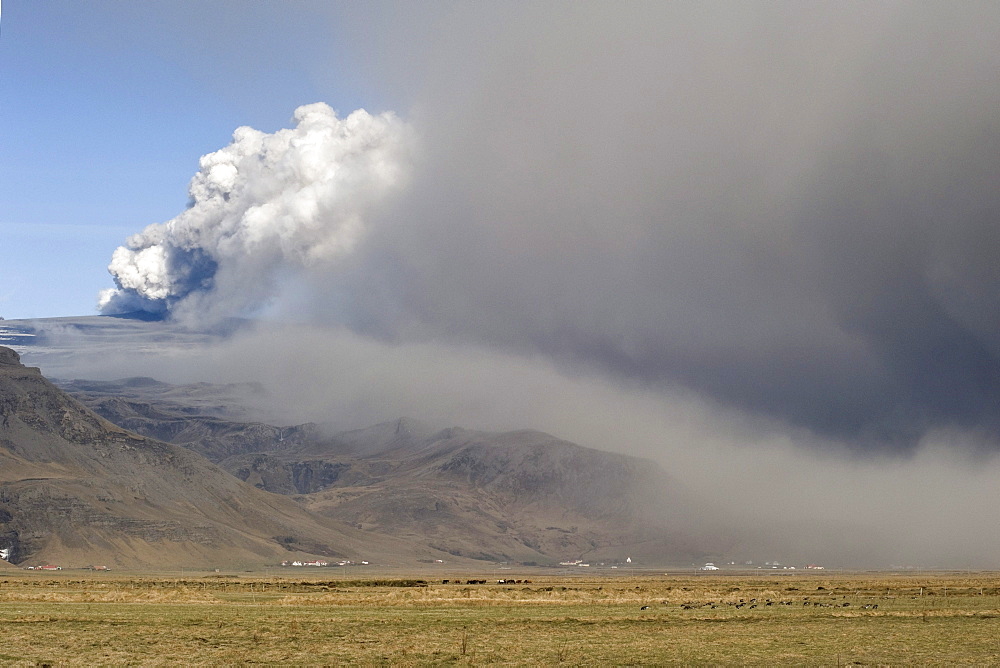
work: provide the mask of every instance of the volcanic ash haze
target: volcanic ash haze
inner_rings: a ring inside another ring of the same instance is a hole
[[[321,105],[298,112],[296,128],[269,135],[240,129],[231,146],[205,159],[192,187],[192,207],[168,223],[152,226],[116,253],[111,269],[120,287],[105,300],[107,310],[140,306],[190,320],[245,314],[268,306],[270,316],[307,321],[316,328],[263,333],[260,341],[279,341],[300,378],[325,372],[304,404],[338,406],[348,428],[421,412],[387,407],[424,405],[458,424],[494,429],[537,428],[586,445],[634,450],[690,465],[692,477],[711,478],[694,464],[706,451],[732,454],[708,457],[744,507],[747,493],[781,505],[778,489],[798,489],[791,503],[828,515],[870,518],[874,537],[914,532],[922,516],[952,537],[923,552],[946,560],[993,550],[982,535],[955,551],[972,522],[960,508],[996,507],[982,477],[1000,444],[1000,272],[995,258],[1000,240],[1000,115],[1000,50],[995,48],[1000,12],[998,4],[632,3],[625,7],[586,2],[570,4],[324,9],[404,122],[391,115],[357,116],[358,135]],[[739,479],[740,466],[757,461],[770,493]],[[860,495],[850,498],[822,472],[829,466],[849,477]],[[371,362],[368,369],[329,356],[347,351]],[[939,505],[912,505],[916,483]],[[330,372],[346,366],[354,375],[330,381]],[[316,333],[332,323],[335,333],[323,344]],[[569,406],[568,396],[593,403]]]
[[[945,427],[985,435],[985,448],[996,450],[1000,396],[1000,273],[997,268],[1000,154],[1000,51],[992,47],[1000,5],[807,6],[791,3],[747,3],[737,8],[676,3],[632,6],[626,11],[581,2],[568,7],[489,8],[334,14],[357,35],[350,42],[371,61],[369,74],[400,92],[410,121],[358,111],[341,120],[323,103],[299,108],[293,128],[267,134],[240,127],[231,145],[205,157],[191,185],[191,207],[169,222],[150,226],[115,253],[110,269],[119,287],[102,297],[105,313],[143,307],[191,320],[210,320],[270,308],[299,320],[342,323],[362,335],[397,341],[437,340],[494,347],[579,364],[616,377],[664,386],[680,385],[735,408],[805,428],[858,451],[912,451],[928,432]]]

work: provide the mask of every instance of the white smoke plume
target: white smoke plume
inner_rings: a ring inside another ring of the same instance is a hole
[[[197,316],[200,322],[256,311],[273,297],[282,278],[293,272],[342,258],[354,248],[365,232],[366,214],[406,181],[412,132],[407,124],[391,113],[373,115],[359,109],[341,120],[326,103],[301,106],[294,112],[295,127],[267,134],[245,126],[235,130],[231,144],[200,159],[200,169],[189,185],[190,206],[173,220],[149,226],[114,252],[109,269],[118,288],[101,292],[98,308],[105,314],[141,310],[186,318]]]

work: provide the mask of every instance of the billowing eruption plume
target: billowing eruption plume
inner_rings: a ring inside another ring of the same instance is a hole
[[[943,6],[914,11],[887,2],[866,10],[795,3],[746,3],[709,10],[685,3],[650,3],[626,12],[601,2],[518,10],[451,7],[432,20],[420,9],[345,17],[385,91],[396,91],[392,105],[409,111],[419,136],[410,184],[392,196],[408,172],[410,129],[398,120],[359,113],[339,122],[322,104],[298,111],[299,127],[270,136],[240,129],[232,146],[206,157],[192,187],[192,207],[172,222],[153,226],[116,253],[111,269],[118,283],[105,308],[167,311],[185,321],[251,313],[271,300],[275,317],[343,327],[354,335],[397,344],[436,342],[509,351],[643,386],[687,390],[725,406],[843,444],[855,452],[913,452],[929,439],[957,432],[973,446],[1000,453],[1000,190],[1000,117],[993,110],[1000,95],[999,3],[959,11]]]
[[[149,226],[115,251],[109,269],[118,288],[101,292],[99,306],[104,314],[139,310],[186,317],[196,314],[201,321],[253,311],[273,297],[280,278],[290,272],[341,258],[355,247],[365,230],[366,213],[405,180],[410,130],[406,124],[389,112],[374,116],[361,109],[341,120],[327,104],[319,103],[299,107],[294,113],[295,127],[268,134],[243,126],[234,131],[232,144],[200,158],[200,170],[189,183],[190,206],[173,220]]]

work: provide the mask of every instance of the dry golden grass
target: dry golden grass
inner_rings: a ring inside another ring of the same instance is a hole
[[[4,629],[0,665],[208,665],[261,663],[275,665],[554,665],[988,665],[1000,663],[1000,576],[989,574],[766,576],[732,575],[582,578],[530,576],[532,583],[513,585],[443,584],[438,580],[401,586],[356,581],[249,577],[153,577],[10,574],[0,580],[0,622]]]

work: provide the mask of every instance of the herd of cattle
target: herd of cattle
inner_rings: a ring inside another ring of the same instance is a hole
[[[752,609],[757,608],[759,604],[765,606],[780,605],[791,606],[795,603],[792,601],[773,601],[769,598],[759,602],[756,598],[745,600],[741,598],[737,601],[721,601],[717,602],[711,601],[703,603],[684,602],[679,606],[686,610],[701,608],[709,608],[714,609],[722,605],[729,606],[739,609],[745,608]],[[812,601],[807,598],[801,602],[803,606],[824,607],[848,607],[852,604],[846,601],[841,603],[832,602],[828,603],[819,601]],[[863,609],[877,609],[879,604],[866,604],[861,607]]]
[[[500,585],[509,584],[532,584],[531,580],[500,579],[495,583]],[[485,579],[470,579],[465,581],[465,584],[470,585],[484,585],[489,583],[489,581]],[[448,579],[442,580],[442,584],[448,584],[452,583],[452,580]],[[462,580],[455,580],[453,584],[462,584]]]

